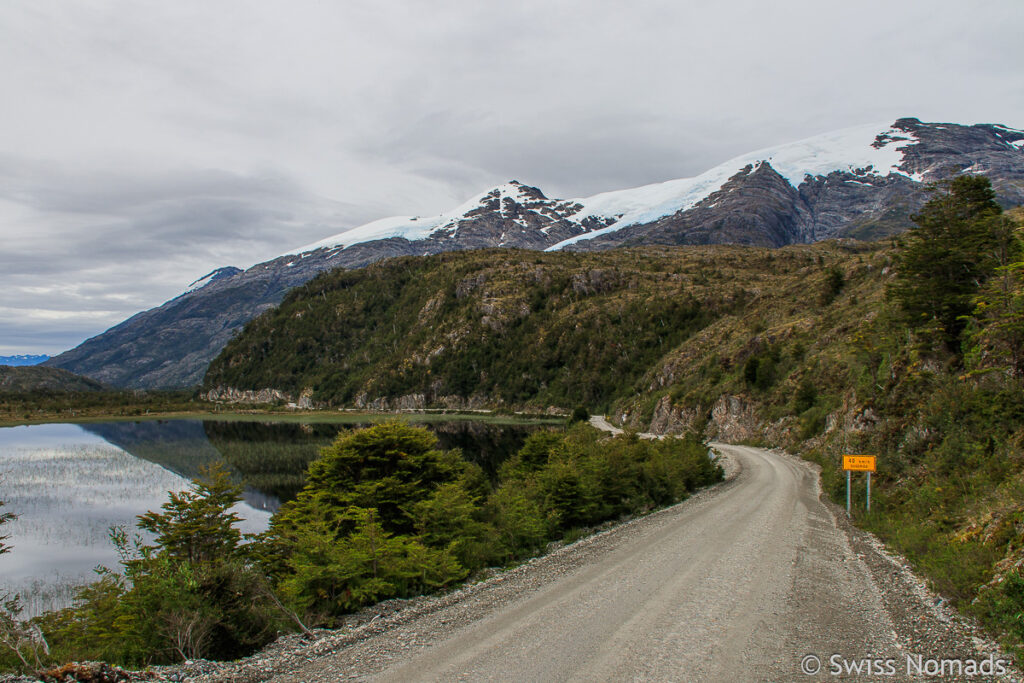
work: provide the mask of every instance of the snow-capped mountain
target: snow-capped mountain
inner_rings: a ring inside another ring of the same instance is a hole
[[[767,178],[775,178],[778,191],[800,197],[799,205],[786,207],[788,212],[806,213],[798,234],[764,241],[755,233],[738,240],[703,239],[699,242],[735,241],[773,245],[827,239],[863,225],[878,214],[863,205],[865,196],[881,195],[868,204],[884,205],[893,194],[919,191],[923,183],[939,180],[955,172],[997,173],[997,187],[1009,203],[1024,202],[1024,191],[1011,183],[999,187],[998,179],[1020,173],[1024,132],[997,125],[965,126],[949,124],[924,124],[916,119],[900,119],[894,125],[883,124],[855,127],[757,151],[727,161],[697,176],[569,200],[549,199],[538,189],[513,181],[476,196],[451,211],[432,217],[393,217],[376,221],[297,249],[296,254],[323,249],[334,250],[383,239],[418,241],[467,238],[482,219],[502,219],[501,231],[486,235],[492,246],[517,246],[557,250],[612,235],[637,226],[652,226],[697,208],[718,209],[742,197],[752,184],[763,189]],[[853,214],[814,211],[814,206],[825,201],[850,205]],[[569,235],[551,244],[553,237]]]
[[[218,280],[230,277],[242,272],[240,268],[230,266],[219,268],[196,280],[191,283],[183,294],[187,294],[200,289]]]
[[[387,257],[495,247],[541,250],[592,250],[626,245],[734,243],[775,247],[837,237],[876,238],[908,229],[911,215],[926,199],[926,185],[958,173],[987,174],[1006,205],[1024,204],[1024,132],[1003,126],[922,123],[916,119],[898,119],[896,123],[852,128],[746,154],[725,162],[697,176],[575,199],[550,199],[538,188],[512,181],[482,193],[442,215],[386,218],[340,233],[245,270],[222,268],[194,282],[184,294],[157,308],[139,314],[46,363],[119,386],[142,387],[190,386],[199,383],[209,362],[245,322],[280,302],[286,292],[322,271],[338,267],[357,268]]]
[[[11,356],[0,356],[0,366],[12,366],[17,367],[38,365],[50,358],[48,355],[19,354]]]

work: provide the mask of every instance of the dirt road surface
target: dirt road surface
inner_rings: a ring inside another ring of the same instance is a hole
[[[805,681],[828,680],[959,680],[953,675],[925,679],[906,663],[942,657],[981,660],[993,650],[928,595],[907,569],[886,555],[868,535],[848,527],[841,511],[820,501],[817,475],[812,466],[791,456],[749,447],[715,444],[739,474],[681,504],[559,550],[490,581],[364,627],[365,632],[352,634],[273,665],[265,662],[223,673],[217,680],[329,681]],[[841,675],[836,675],[834,655],[840,657]]]

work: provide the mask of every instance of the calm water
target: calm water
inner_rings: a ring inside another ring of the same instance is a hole
[[[236,510],[243,518],[242,531],[253,532],[264,530],[274,509],[301,490],[306,465],[341,432],[363,425],[183,420],[154,420],[150,421],[40,425],[0,428],[0,499],[6,502],[4,510],[20,516],[3,527],[13,551],[0,557],[0,592],[11,590],[21,593],[31,614],[67,605],[75,587],[93,579],[96,565],[116,567],[118,558],[109,540],[110,526],[124,526],[135,532],[136,517],[165,503],[168,491],[184,490],[203,464],[225,461],[245,486],[244,498]],[[492,424],[476,421],[446,421],[423,424],[436,433],[443,448],[460,448],[466,458],[479,464],[491,475],[537,426]]]

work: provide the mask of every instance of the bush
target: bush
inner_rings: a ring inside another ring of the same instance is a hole
[[[160,512],[150,512],[139,517],[139,526],[156,534],[155,546],[144,545],[138,537],[132,541],[124,529],[112,530],[111,537],[121,556],[122,574],[105,568],[100,579],[78,591],[74,606],[36,619],[51,644],[54,659],[100,659],[114,663],[137,665],[197,658],[229,659],[247,655],[269,642],[285,624],[266,577],[254,567],[234,525],[239,519],[229,510],[241,499],[241,488],[231,482],[225,469],[217,466],[205,469],[184,493],[172,493]]]
[[[549,538],[553,539],[574,528],[594,525],[619,516],[641,512],[680,501],[691,491],[720,479],[723,472],[707,456],[708,446],[694,434],[681,439],[641,440],[627,435],[611,438],[586,425],[578,425],[563,435],[542,432],[531,436],[518,454],[503,465],[496,498],[508,506],[513,504],[534,538],[541,522],[547,525]],[[510,538],[515,538],[515,529],[508,530],[509,515],[494,518],[495,527]]]
[[[1019,649],[1024,645],[1024,576],[1017,570],[1006,575],[1000,583],[983,591],[973,609],[986,622],[994,625],[1008,634],[1010,644]]]
[[[585,422],[589,420],[590,416],[590,412],[586,406],[582,405],[578,405],[572,412],[570,419],[570,423]]]
[[[341,435],[310,464],[306,485],[295,500],[281,507],[257,551],[291,607],[313,620],[329,624],[347,612],[383,599],[408,596],[429,591],[461,579],[469,572],[464,563],[476,568],[489,553],[480,547],[487,535],[477,497],[483,476],[478,467],[463,460],[458,451],[437,450],[438,438],[426,429],[395,420]]]

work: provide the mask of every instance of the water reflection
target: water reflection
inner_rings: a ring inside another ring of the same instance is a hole
[[[0,590],[14,590],[24,594],[30,615],[68,604],[73,586],[91,580],[96,565],[116,566],[117,558],[108,536],[110,526],[125,526],[134,531],[137,516],[166,502],[168,491],[184,489],[206,463],[226,462],[245,486],[244,499],[236,511],[244,518],[243,531],[254,532],[265,529],[272,512],[302,489],[307,465],[343,431],[366,425],[180,420],[154,420],[148,421],[24,426],[0,429],[0,499],[6,502],[5,510],[20,516],[3,528],[15,550],[0,557]],[[467,459],[478,463],[492,478],[503,460],[520,448],[528,433],[542,427],[534,425],[502,425],[472,421],[450,421],[424,424],[437,434],[442,449],[460,448]]]
[[[159,465],[138,457],[75,425],[44,425],[0,430],[0,499],[5,501],[5,510],[19,516],[3,527],[13,551],[0,557],[0,591],[10,590],[23,594],[29,615],[66,604],[70,594],[70,587],[90,580],[97,565],[116,566],[117,557],[108,535],[111,526],[134,528],[137,515],[158,507],[167,500],[167,492],[185,489],[189,480]],[[236,511],[243,517],[242,531],[255,532],[267,526],[271,513],[241,504]]]
[[[82,424],[83,429],[139,459],[151,462],[176,474],[187,481],[198,477],[202,466],[225,461],[233,467],[232,461],[207,436],[206,424],[217,424],[196,420],[152,420],[136,422],[114,422]],[[253,508],[272,512],[281,504],[276,492],[260,489],[243,477],[244,490],[243,501]]]

